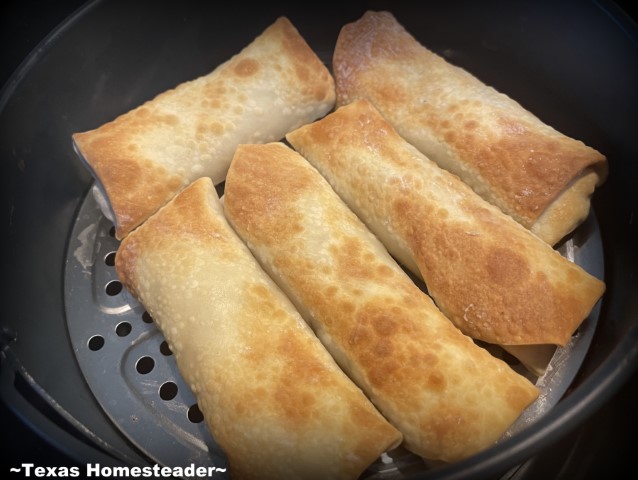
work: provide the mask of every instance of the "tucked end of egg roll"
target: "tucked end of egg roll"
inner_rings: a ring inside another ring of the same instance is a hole
[[[466,71],[453,65],[420,44],[389,12],[370,12],[357,21],[343,27],[338,38],[333,59],[333,67],[337,88],[337,104],[343,105],[357,99],[368,99],[403,137],[440,166],[456,174],[480,195],[552,245],[567,235],[585,219],[590,209],[590,198],[594,188],[605,180],[607,173],[607,160],[601,153],[579,141],[562,134],[544,123],[515,101],[483,83]]]
[[[536,387],[461,333],[436,307],[429,297],[417,287],[376,238],[342,201],[322,176],[302,156],[280,143],[262,145],[240,145],[235,155],[225,184],[224,207],[228,220],[271,276],[289,296],[343,369],[363,390],[389,421],[403,433],[405,447],[424,458],[448,461],[459,460],[491,446],[538,394]]]
[[[116,268],[121,281],[145,306],[165,336],[175,356],[180,372],[195,394],[200,408],[215,439],[228,456],[232,479],[355,479],[383,452],[401,443],[401,434],[387,422],[363,394],[340,369],[283,293],[265,273],[227,223],[210,179],[200,179],[191,184],[123,241],[116,255]]]
[[[558,253],[547,244],[501,211],[481,198],[454,174],[442,169],[402,138],[368,100],[358,100],[340,108],[322,119],[288,134],[287,140],[329,180],[334,189],[380,239],[396,258],[410,258],[439,308],[465,333],[473,338],[498,345],[526,345],[551,344],[564,346],[601,297],[605,289],[604,283]]]
[[[258,143],[281,139],[286,132],[322,116],[333,107],[335,100],[334,82],[328,70],[289,21],[282,16],[239,53],[207,75],[181,84],[97,129],[73,135],[75,149],[101,184],[114,212],[117,239],[121,239],[140,224],[186,185],[198,178],[208,176],[216,184],[223,181],[236,146],[240,143]]]

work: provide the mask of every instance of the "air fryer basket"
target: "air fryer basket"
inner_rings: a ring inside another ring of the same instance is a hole
[[[635,113],[638,109],[638,74],[636,29],[612,4],[521,2],[440,2],[422,5],[405,2],[343,2],[337,10],[316,6],[291,6],[279,1],[243,8],[210,2],[137,2],[91,1],[50,35],[4,88],[0,102],[0,151],[2,158],[5,249],[0,384],[3,400],[41,435],[76,462],[106,465],[197,464],[225,467],[225,458],[199,418],[195,399],[177,373],[170,351],[145,311],[120,285],[111,264],[117,244],[109,221],[102,216],[89,193],[93,180],[72,150],[70,134],[98,126],[176,84],[206,73],[249,42],[279,15],[287,15],[327,65],[341,25],[356,19],[367,9],[389,9],[422,42],[514,98],[551,125],[608,155],[611,176],[595,194],[592,214],[585,225],[560,246],[561,252],[607,282],[606,296],[580,330],[573,343],[553,365],[561,375],[542,379],[549,406],[496,446],[461,463],[432,470],[420,468],[409,454],[378,462],[365,476],[377,478],[524,478],[532,458],[581,425],[628,380],[638,361],[637,238],[635,213],[638,202],[633,186],[638,180]]]

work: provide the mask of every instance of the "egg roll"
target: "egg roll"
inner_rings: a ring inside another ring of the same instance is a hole
[[[122,238],[141,223],[185,186],[200,177],[210,177],[216,185],[223,181],[236,146],[240,143],[257,143],[281,139],[290,130],[322,116],[333,108],[335,99],[334,82],[328,70],[287,18],[281,16],[259,36],[239,53],[217,67],[209,74],[181,84],[96,129],[73,135],[74,148],[96,178],[111,208],[118,240]]]
[[[179,370],[197,398],[198,404],[214,438],[227,455],[232,479],[355,479],[383,452],[401,443],[401,434],[385,420],[360,390],[341,370],[287,298],[262,269],[225,220],[222,207],[210,178],[202,178],[192,183],[125,239],[116,253],[116,270],[123,284],[146,308],[164,335],[175,357]]]
[[[240,145],[234,155],[225,185],[224,209],[230,223],[265,269],[294,303],[340,366],[368,396],[379,410],[403,435],[405,448],[427,459],[456,461],[491,446],[538,394],[536,387],[459,331],[436,307],[430,298],[419,289],[371,232],[342,201],[326,181],[305,159],[281,142],[262,145]]]
[[[451,64],[419,43],[390,13],[368,11],[358,20],[342,27],[332,58],[339,106],[357,99],[368,99],[395,129],[402,136],[440,166],[456,174],[486,200],[495,205],[553,246],[575,229],[589,214],[592,193],[607,177],[607,160],[601,153],[579,141],[562,134],[546,124],[514,100],[490,87],[465,70]]]
[[[302,155],[326,177],[336,192],[383,242],[389,251],[398,258],[407,258],[424,280],[427,290],[445,316],[466,334],[475,339],[499,345],[526,345],[549,344],[564,346],[604,293],[605,284],[574,263],[563,257],[549,245],[497,208],[484,200],[455,175],[441,168],[400,136],[368,100],[356,100],[322,119],[291,132],[286,138]]]

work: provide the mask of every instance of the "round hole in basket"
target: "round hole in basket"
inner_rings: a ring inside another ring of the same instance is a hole
[[[143,374],[147,374],[151,372],[155,366],[155,362],[153,358],[149,356],[144,356],[139,358],[135,366],[138,373]]]

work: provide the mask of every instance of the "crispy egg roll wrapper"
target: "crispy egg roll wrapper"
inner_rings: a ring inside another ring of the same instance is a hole
[[[198,178],[208,175],[216,185],[224,179],[235,149],[239,143],[257,143],[282,139],[288,131],[322,116],[334,106],[335,97],[334,82],[329,72],[291,23],[282,16],[239,53],[207,75],[181,84],[97,129],[73,135],[75,148],[96,177],[110,203],[119,240],[140,224],[186,185]]]
[[[231,224],[269,273],[293,301],[342,368],[363,390],[389,421],[403,433],[405,447],[425,458],[448,461],[458,460],[491,446],[538,394],[536,387],[461,333],[436,307],[430,298],[417,287],[376,238],[343,202],[319,173],[301,156],[280,142],[264,145],[241,145],[236,152],[225,184],[224,209]]]
[[[392,254],[422,275],[429,293],[443,313],[467,335],[486,342],[502,345],[554,344],[564,346],[579,325],[588,315],[603,293],[604,283],[564,257],[535,235],[479,196],[455,175],[442,169],[402,138],[368,101],[359,99],[320,120],[290,133],[286,139],[325,176],[338,194],[381,240]]]
[[[342,105],[361,98],[369,99],[401,135],[439,165],[458,175],[486,200],[495,205],[550,244],[555,244],[579,225],[587,216],[590,209],[590,198],[596,186],[603,182],[607,174],[606,158],[594,149],[557,131],[544,123],[515,101],[486,85],[466,71],[451,64],[423,46],[388,12],[367,12],[361,19],[342,28],[334,51],[333,66],[337,89],[337,104]]]
[[[116,255],[116,269],[123,283],[145,306],[167,339],[181,373],[192,389],[213,436],[228,456],[232,478],[237,479],[355,479],[383,452],[401,442],[401,434],[387,422],[364,395],[341,370],[287,298],[262,269],[225,220],[223,210],[210,179],[198,179],[123,241]]]

